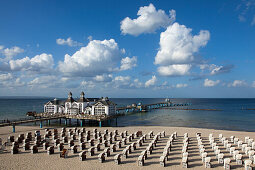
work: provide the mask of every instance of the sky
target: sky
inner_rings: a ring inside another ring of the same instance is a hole
[[[85,92],[86,97],[99,97],[103,96],[114,97],[142,97],[205,98],[255,98],[255,78],[254,74],[255,56],[255,0],[211,0],[207,1],[201,0],[178,0],[173,1],[159,0],[95,0],[91,1],[81,0],[69,1],[35,0],[11,0],[7,1],[1,0],[0,11],[0,96],[34,96],[67,97],[68,91],[72,92],[74,97],[78,97],[81,91]]]

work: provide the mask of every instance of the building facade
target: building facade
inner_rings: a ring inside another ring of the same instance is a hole
[[[95,115],[112,115],[116,114],[116,104],[109,100],[108,97],[104,97],[106,98],[102,98],[96,102],[96,103],[92,105],[92,113],[90,114]]]

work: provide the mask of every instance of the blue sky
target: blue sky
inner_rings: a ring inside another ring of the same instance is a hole
[[[187,0],[169,1],[157,0],[97,1],[16,1],[1,1],[0,10],[0,96],[39,96],[66,97],[68,92],[72,91],[75,96],[79,96],[80,91],[84,91],[88,97],[98,97],[102,96],[119,97],[255,97],[255,79],[254,75],[255,53],[255,0],[235,1],[224,1],[220,0],[212,1]]]

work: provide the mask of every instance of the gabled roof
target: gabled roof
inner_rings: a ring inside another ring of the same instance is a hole
[[[115,103],[109,100],[99,100],[99,101],[94,104],[95,105],[99,105],[97,104],[101,103],[106,106],[113,105],[117,105]]]

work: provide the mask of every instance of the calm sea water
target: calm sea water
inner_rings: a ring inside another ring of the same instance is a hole
[[[192,103],[192,105],[184,108],[205,109],[218,109],[218,111],[192,110],[179,110],[159,109],[144,113],[138,113],[128,114],[124,116],[118,118],[118,126],[137,126],[141,125],[160,126],[171,126],[190,127],[207,128],[231,130],[251,131],[255,131],[255,110],[246,110],[247,108],[251,109],[255,109],[255,99],[170,99],[174,103]],[[0,100],[0,119],[7,119],[11,120],[13,119],[24,118],[27,111],[32,111],[43,112],[43,104],[52,99],[48,98],[35,98],[31,99],[27,98],[25,99],[5,98]],[[164,101],[164,99],[156,98],[118,98],[120,99],[114,98],[113,101],[119,105],[117,106],[123,106],[129,104],[141,102],[145,104],[160,102]],[[113,126],[117,125],[116,124],[115,119],[109,123]]]

